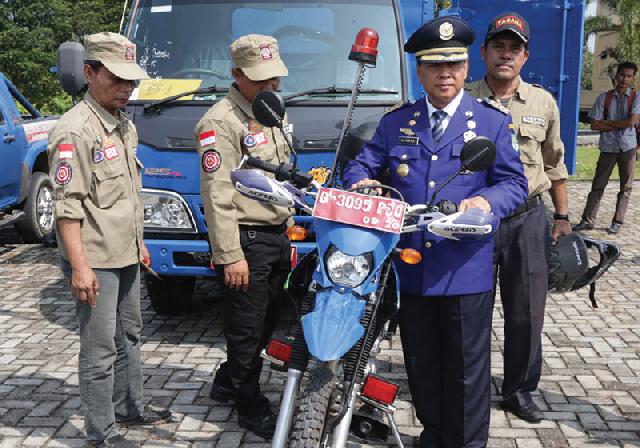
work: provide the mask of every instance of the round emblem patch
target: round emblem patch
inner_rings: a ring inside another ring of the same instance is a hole
[[[439,29],[440,39],[443,40],[449,40],[453,37],[454,33],[454,29],[452,24],[449,22],[444,22],[440,25]]]
[[[202,164],[203,170],[207,173],[212,173],[218,170],[221,164],[221,157],[219,153],[215,150],[206,150],[202,157]]]
[[[72,177],[72,169],[69,164],[65,162],[58,163],[55,173],[55,182],[59,185],[65,185],[69,183]]]
[[[257,145],[257,141],[254,135],[250,134],[249,134],[244,137],[244,143],[247,148],[251,148]]]
[[[97,149],[94,153],[94,163],[98,163],[102,162],[105,158],[105,154],[103,150],[99,149]]]

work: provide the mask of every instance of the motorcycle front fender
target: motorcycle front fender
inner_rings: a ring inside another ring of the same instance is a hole
[[[343,294],[332,289],[317,292],[314,310],[302,317],[302,324],[304,336],[309,351],[313,356],[322,361],[336,360],[343,356],[364,334],[364,328],[360,323],[366,302],[358,298],[351,293]]]

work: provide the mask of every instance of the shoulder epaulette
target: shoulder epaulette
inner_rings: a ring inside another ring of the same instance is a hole
[[[531,85],[537,88],[541,88],[540,89],[546,90],[543,86],[539,84],[531,83]]]
[[[386,110],[385,111],[383,115],[385,115],[389,113],[399,109],[405,107],[415,104],[415,101],[408,101],[404,103],[398,103],[392,106],[391,106]]]
[[[477,100],[480,102],[483,102],[490,106],[506,115],[510,113],[509,109],[503,106],[498,102],[490,98],[486,97]]]

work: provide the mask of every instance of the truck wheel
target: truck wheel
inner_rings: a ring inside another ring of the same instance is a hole
[[[195,277],[174,277],[162,276],[162,281],[148,274],[145,274],[145,283],[151,303],[152,307],[157,314],[162,315],[177,315],[188,311],[192,308],[193,302],[193,296],[195,288]]]
[[[16,223],[15,227],[23,242],[28,243],[39,243],[43,241],[45,237],[53,232],[54,226],[53,201],[53,189],[51,181],[47,173],[40,172],[35,172],[32,177],[30,192],[23,207],[24,217]]]

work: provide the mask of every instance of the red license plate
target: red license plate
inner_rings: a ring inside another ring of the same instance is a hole
[[[398,200],[376,196],[372,196],[330,188],[319,188],[312,215],[317,218],[394,233],[401,233],[406,204]]]

